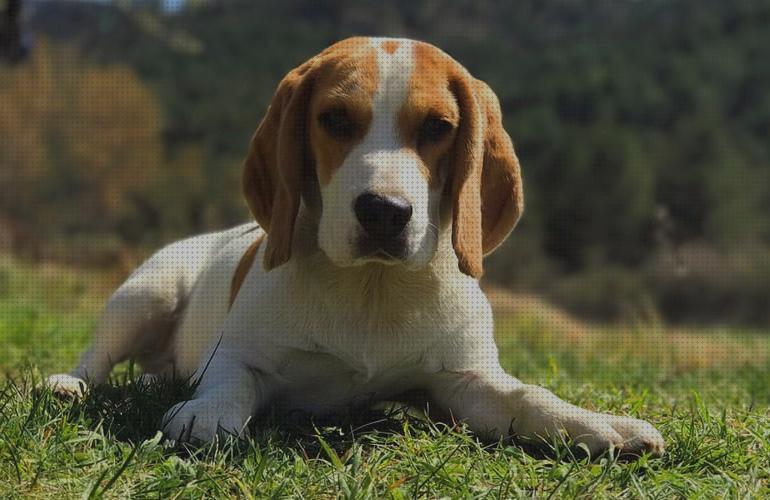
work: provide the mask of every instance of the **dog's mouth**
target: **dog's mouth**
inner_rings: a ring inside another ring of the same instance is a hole
[[[392,265],[396,264],[402,260],[402,259],[394,257],[390,255],[383,251],[380,250],[361,257],[357,261],[364,263],[374,262],[388,265]]]
[[[361,263],[374,262],[382,263],[392,265],[405,261],[408,255],[407,246],[405,237],[401,237],[391,240],[385,242],[381,241],[375,241],[370,238],[364,236],[358,239],[357,246],[357,256],[356,260]]]

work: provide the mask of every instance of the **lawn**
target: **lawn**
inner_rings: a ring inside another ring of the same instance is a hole
[[[115,385],[97,388],[82,403],[62,402],[47,392],[33,390],[42,375],[69,368],[88,339],[89,331],[111,284],[103,275],[21,264],[5,257],[0,264],[0,497],[208,497],[212,496],[275,497],[570,497],[770,496],[770,372],[770,337],[756,331],[668,329],[656,323],[621,327],[594,327],[579,323],[533,298],[496,299],[498,340],[503,364],[511,373],[527,381],[542,384],[568,400],[593,409],[632,415],[652,421],[667,439],[667,452],[663,458],[621,463],[605,455],[592,462],[574,457],[562,442],[546,452],[528,452],[512,442],[481,443],[461,426],[433,423],[403,408],[346,415],[321,421],[298,415],[286,419],[268,415],[257,422],[253,440],[194,450],[166,445],[156,431],[161,414],[190,390],[182,386],[142,386],[133,383],[134,369],[125,365],[115,373]]]

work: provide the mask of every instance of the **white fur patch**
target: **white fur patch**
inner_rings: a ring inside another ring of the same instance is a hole
[[[391,40],[399,44],[395,52],[389,54],[382,45],[391,39],[372,39],[377,48],[377,72],[378,78],[377,87],[373,99],[373,117],[369,132],[363,143],[369,142],[372,149],[398,149],[401,145],[398,137],[397,120],[398,113],[408,97],[409,89],[409,84],[414,68],[413,43],[409,40]]]

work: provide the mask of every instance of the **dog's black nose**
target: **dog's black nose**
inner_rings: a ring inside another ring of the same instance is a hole
[[[354,211],[359,222],[369,237],[376,241],[384,244],[397,237],[404,229],[412,216],[412,205],[400,198],[383,196],[371,193],[364,193],[357,198],[354,205]]]

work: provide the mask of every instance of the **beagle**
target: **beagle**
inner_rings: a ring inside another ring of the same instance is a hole
[[[243,436],[250,418],[270,405],[327,414],[357,403],[390,398],[411,389],[426,390],[432,400],[481,435],[496,438],[510,435],[544,441],[565,434],[595,454],[614,447],[628,453],[662,454],[665,441],[651,424],[634,418],[595,413],[566,403],[544,388],[523,383],[502,370],[494,340],[491,307],[479,287],[483,258],[504,240],[522,215],[523,197],[518,159],[502,123],[498,99],[489,87],[436,47],[408,39],[351,38],[333,45],[292,71],[281,81],[264,118],[253,136],[243,170],[243,191],[256,223],[180,241],[165,247],[140,266],[111,297],[95,329],[93,343],[69,375],[53,375],[47,382],[61,392],[81,392],[85,382],[103,383],[116,362],[135,358],[149,374],[189,377],[198,382],[194,398],[172,407],[162,425],[169,437],[207,441],[223,431]]]

